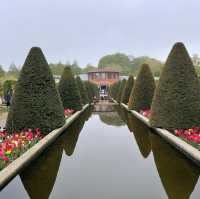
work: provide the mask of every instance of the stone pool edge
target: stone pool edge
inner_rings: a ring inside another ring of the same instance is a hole
[[[42,152],[56,140],[63,132],[65,130],[90,106],[91,105],[87,104],[81,109],[83,110],[78,111],[68,118],[66,119],[65,124],[61,127],[52,131],[36,144],[31,148],[28,150],[18,158],[11,163],[1,171],[0,172],[0,190],[2,190],[19,172],[32,161],[38,157]]]
[[[200,166],[200,151],[196,149],[196,148],[177,137],[167,130],[158,128],[154,128],[150,126],[149,121],[149,119],[143,116],[137,112],[133,110],[129,110],[127,105],[123,104],[125,103],[120,103],[120,106],[127,110],[128,111],[138,119],[150,128],[155,132],[167,142],[183,154],[188,158],[193,161],[196,165]],[[119,104],[119,103],[114,100],[115,103]]]

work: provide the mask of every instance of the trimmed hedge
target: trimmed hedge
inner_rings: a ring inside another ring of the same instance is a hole
[[[123,79],[120,84],[119,89],[117,95],[116,101],[119,103],[121,103],[122,97],[122,93],[126,83],[126,81],[127,80]]]
[[[200,84],[196,73],[190,57],[183,43],[176,43],[173,47],[169,55],[161,74],[160,80],[156,89],[152,104],[151,111],[150,124],[154,127],[160,127],[168,129],[186,129],[194,127],[200,126]]]
[[[134,78],[132,75],[130,76],[129,77],[124,88],[122,95],[122,100],[121,101],[125,104],[127,104],[128,103],[132,88],[133,88],[134,82]]]
[[[78,75],[76,79],[76,81],[80,92],[81,100],[81,101],[84,105],[88,103],[89,102],[88,95],[85,84],[84,83]]]
[[[112,85],[111,86],[109,90],[109,94],[112,98],[116,100],[117,98],[117,96],[121,82],[122,81],[119,81],[117,82]]]
[[[56,89],[55,83],[51,72],[47,62],[43,54],[41,49],[37,47],[32,47],[27,57],[23,66],[18,80],[15,89],[10,110],[8,116],[7,120],[6,125],[8,132],[19,131],[24,129],[29,128],[33,129],[40,128],[42,132],[46,134],[57,128],[62,126],[65,122],[64,115],[64,110],[58,93]]]
[[[137,111],[150,109],[155,88],[155,83],[153,75],[148,64],[145,64],[141,65],[139,72],[130,95],[129,101],[128,105],[129,109],[133,109]]]
[[[85,84],[85,85],[87,92],[89,100],[89,103],[92,103],[95,96],[98,98],[99,96],[99,91],[98,87],[94,84],[88,81],[84,82]]]
[[[80,93],[78,89],[77,83],[71,70],[70,66],[66,66],[64,69],[64,70],[59,83],[58,88],[59,94],[60,92],[61,99],[63,103],[64,108],[67,108],[72,109],[75,111],[81,110],[82,109]]]

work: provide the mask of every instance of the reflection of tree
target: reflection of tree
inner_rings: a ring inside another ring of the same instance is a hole
[[[101,112],[103,113],[98,113],[99,116],[101,121],[106,124],[108,125],[117,126],[121,126],[125,125],[125,124],[120,117],[117,112]]]
[[[128,116],[128,125],[131,132],[133,132],[134,136],[140,151],[144,158],[147,158],[151,151],[151,145],[149,135],[149,128],[145,125],[139,120],[135,117],[129,113]]]
[[[79,119],[74,121],[72,125],[63,133],[61,137],[62,137],[62,147],[64,148],[65,152],[68,156],[71,156],[73,153],[75,149],[76,144],[78,140],[79,135],[84,125],[85,121],[87,115],[83,114],[84,115],[81,115]]]
[[[127,123],[128,119],[128,111],[123,108],[122,108],[119,106],[115,106],[115,108],[118,114],[125,123]]]
[[[34,162],[23,171],[20,175],[21,180],[27,192],[31,199],[45,199],[49,198],[49,196],[53,188],[57,175],[62,155],[62,150],[63,150],[59,142],[56,142],[49,148]]]
[[[192,164],[189,160],[185,159],[185,157],[177,151],[172,148],[169,144],[162,140],[158,136],[154,134],[150,134],[152,149],[156,166],[161,180],[169,199],[188,199],[193,191],[196,184],[198,180],[200,170]]]
[[[49,196],[53,188],[57,175],[62,155],[63,147],[65,150],[66,154],[70,155],[73,154],[74,149],[78,138],[78,136],[83,126],[86,119],[88,119],[91,114],[91,110],[86,110],[80,117],[78,120],[74,121],[74,123],[69,127],[67,131],[62,134],[57,140],[57,141],[50,146],[40,157],[24,170],[20,175],[23,184],[25,188],[31,199],[45,199],[49,198]]]

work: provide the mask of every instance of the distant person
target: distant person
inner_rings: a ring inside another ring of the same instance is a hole
[[[8,91],[4,98],[6,103],[7,108],[10,106],[11,102],[12,94],[12,90],[11,90],[9,91]]]

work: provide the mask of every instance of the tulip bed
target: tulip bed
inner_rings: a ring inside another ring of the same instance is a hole
[[[1,170],[7,166],[9,164],[20,156],[34,145],[39,142],[42,138],[42,134],[40,130],[38,128],[34,130],[34,131],[30,129],[21,131],[22,132],[14,132],[13,134],[9,134],[5,129],[1,129],[0,132],[0,170]],[[64,114],[66,118],[70,117],[74,112],[74,110],[66,108],[65,110],[64,108]]]
[[[35,129],[37,130],[33,131],[30,129],[26,130],[24,130],[20,132],[16,132],[12,134],[8,134],[6,130],[1,130],[0,133],[0,170],[1,170],[13,161],[20,156],[34,145],[39,142],[42,138],[42,134],[40,130],[41,129]]]
[[[67,108],[65,109],[64,110],[64,114],[66,118],[70,116],[74,113],[74,110]]]
[[[200,127],[194,127],[196,128],[184,129],[177,129],[171,132],[175,135],[179,137],[188,143],[192,145],[200,150]],[[142,115],[145,117],[149,118],[151,113],[150,110],[141,110],[140,113]]]

